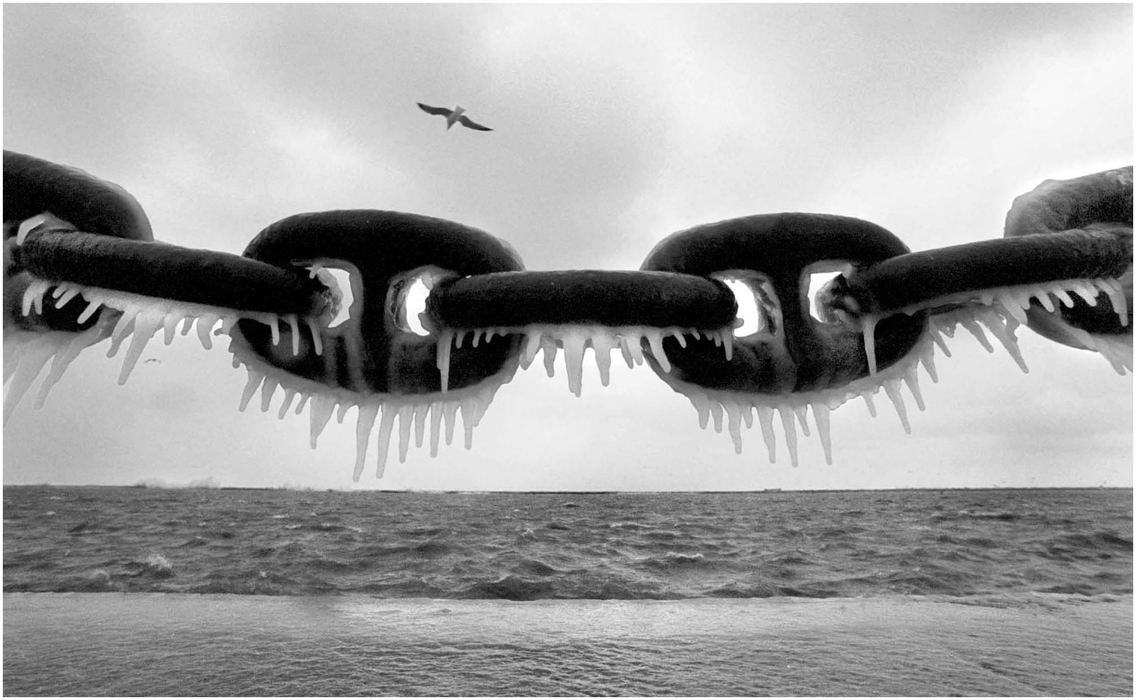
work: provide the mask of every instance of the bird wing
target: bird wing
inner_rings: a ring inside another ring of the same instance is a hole
[[[422,110],[430,114],[435,115],[447,116],[453,111],[447,108],[434,107],[421,103],[417,103]]]
[[[482,131],[492,131],[493,129],[476,123],[464,116],[460,116],[459,120],[461,124],[469,128]]]

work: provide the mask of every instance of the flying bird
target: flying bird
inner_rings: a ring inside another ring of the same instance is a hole
[[[446,118],[448,131],[455,123],[460,123],[464,126],[475,130],[484,131],[492,131],[493,129],[476,123],[464,115],[465,109],[459,105],[452,109],[438,107],[434,107],[421,103],[417,103],[420,108],[429,114],[443,116]]]

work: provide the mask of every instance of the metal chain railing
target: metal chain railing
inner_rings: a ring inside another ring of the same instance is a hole
[[[617,349],[629,366],[646,363],[668,384],[694,402],[703,425],[727,426],[740,452],[742,423],[752,426],[754,409],[772,460],[775,454],[772,415],[779,413],[790,455],[796,463],[796,425],[809,432],[809,412],[827,450],[828,412],[853,396],[863,397],[873,412],[872,396],[882,388],[908,427],[900,386],[905,383],[921,408],[916,369],[921,363],[934,379],[933,351],[960,324],[990,348],[984,332],[991,332],[1024,368],[1014,330],[1026,324],[1053,340],[1102,353],[1120,373],[1131,369],[1132,167],[1046,184],[1014,201],[1004,238],[913,253],[891,232],[868,222],[841,216],[793,213],[749,216],[674,233],[654,248],[639,271],[525,271],[513,247],[482,231],[426,216],[365,209],[292,215],[262,231],[240,256],[155,242],[142,208],[124,190],[75,169],[4,151],[6,418],[50,360],[37,404],[80,351],[109,337],[112,355],[130,337],[120,383],[159,328],[169,343],[179,326],[187,334],[193,323],[207,348],[215,335],[229,334],[235,363],[250,374],[241,409],[260,391],[264,411],[279,388],[284,394],[281,417],[299,396],[298,412],[310,401],[313,443],[333,412],[358,409],[358,477],[369,436],[379,415],[380,474],[398,417],[400,456],[404,459],[412,430],[421,446],[428,418],[435,452],[444,418],[448,442],[460,408],[468,440],[497,389],[542,352],[550,376],[557,352],[563,352],[571,391],[580,394],[584,352],[591,347],[603,384],[608,382],[611,352]],[[740,330],[738,289],[756,312],[753,332]],[[809,293],[817,272],[829,272],[827,285]]]

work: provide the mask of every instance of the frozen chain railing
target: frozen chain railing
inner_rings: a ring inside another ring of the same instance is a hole
[[[950,354],[945,341],[960,324],[992,352],[987,332],[1027,371],[1015,334],[1021,324],[1064,344],[1100,352],[1120,374],[1132,369],[1132,167],[1065,181],[1049,181],[1013,202],[1004,238],[912,253],[896,236],[874,224],[846,217],[795,213],[752,216],[700,226],[670,236],[654,248],[639,271],[525,271],[511,246],[474,228],[425,216],[364,209],[291,216],[263,230],[240,256],[155,243],[143,210],[125,190],[75,169],[7,151],[4,155],[5,235],[5,420],[50,362],[35,401],[38,407],[80,351],[110,338],[109,357],[129,341],[118,382],[125,382],[150,339],[161,329],[166,343],[194,328],[206,349],[215,335],[229,335],[234,364],[248,371],[241,410],[255,399],[266,412],[280,392],[279,416],[309,408],[312,447],[333,414],[340,421],[355,408],[358,479],[377,422],[380,476],[398,423],[399,458],[405,459],[411,439],[421,448],[429,424],[431,454],[436,454],[442,434],[449,445],[460,410],[466,444],[499,388],[540,355],[550,377],[561,351],[571,393],[581,395],[584,358],[589,349],[605,386],[615,351],[629,367],[645,364],[696,407],[701,425],[727,430],[740,453],[743,427],[757,422],[771,461],[776,457],[775,415],[793,464],[797,463],[797,428],[808,437],[814,427],[830,460],[829,412],[856,396],[875,414],[874,397],[882,388],[910,432],[902,386],[922,409],[917,370],[920,364],[935,382],[934,351]]]

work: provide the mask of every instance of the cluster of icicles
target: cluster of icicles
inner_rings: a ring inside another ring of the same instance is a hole
[[[178,324],[182,324],[181,335],[187,335],[196,321],[198,339],[206,349],[212,348],[213,327],[221,322],[219,333],[227,332],[241,318],[253,318],[274,327],[274,336],[279,337],[279,324],[282,319],[298,331],[298,319],[294,314],[282,318],[273,314],[230,310],[217,307],[158,299],[125,292],[75,284],[34,279],[27,287],[21,301],[21,313],[26,316],[33,310],[41,314],[49,290],[54,306],[62,308],[80,295],[88,304],[77,320],[82,324],[98,313],[97,321],[89,328],[77,333],[58,331],[40,332],[6,328],[4,337],[5,423],[45,365],[50,361],[51,369],[41,385],[34,407],[41,408],[50,391],[82,350],[108,338],[112,341],[106,357],[114,357],[128,337],[132,339],[124,357],[118,380],[120,385],[125,383],[141,357],[149,341],[160,328],[164,330],[165,343],[169,345],[175,336]]]
[[[497,327],[469,330],[443,330],[438,335],[437,365],[440,373],[442,390],[447,391],[451,348],[461,348],[466,334],[472,335],[471,345],[476,348],[482,336],[488,341],[496,335],[523,334],[525,338],[520,360],[521,369],[528,369],[538,352],[543,351],[543,362],[549,377],[554,377],[554,364],[559,349],[564,349],[564,361],[570,392],[581,397],[584,354],[591,347],[603,387],[608,386],[610,378],[611,352],[618,347],[629,369],[644,363],[643,340],[647,342],[652,355],[665,373],[672,369],[663,347],[664,338],[673,336],[681,347],[686,348],[686,334],[698,339],[704,335],[722,349],[727,360],[732,358],[733,330],[727,328],[700,331],[695,328],[634,326],[611,327],[591,324],[534,324],[521,327]]]
[[[259,389],[261,410],[267,412],[278,387],[285,394],[277,415],[283,419],[297,397],[296,415],[309,405],[312,447],[334,412],[341,423],[350,407],[357,408],[355,480],[362,474],[367,447],[378,420],[378,476],[383,474],[397,417],[400,461],[405,461],[412,429],[416,446],[424,445],[426,423],[430,423],[430,455],[436,456],[444,419],[446,444],[452,441],[457,411],[461,411],[467,449],[471,446],[472,433],[500,387],[511,380],[518,366],[529,367],[540,349],[550,377],[558,351],[563,348],[570,391],[580,396],[585,349],[591,347],[603,385],[609,384],[610,352],[618,347],[629,367],[644,363],[643,341],[664,373],[671,369],[663,349],[663,339],[670,336],[685,348],[685,335],[709,337],[731,358],[734,340],[733,329],[704,330],[634,326],[615,328],[593,325],[552,325],[439,332],[437,356],[443,391],[418,395],[364,395],[296,377],[263,361],[250,351],[235,324],[242,317],[270,325],[274,344],[282,341],[281,324],[287,325],[294,353],[299,353],[299,325],[306,324],[320,354],[320,319],[250,312],[164,300],[65,282],[35,281],[25,290],[21,312],[41,311],[49,291],[56,306],[64,306],[80,295],[87,302],[81,321],[100,313],[93,327],[78,333],[5,330],[5,422],[49,360],[52,364],[35,402],[38,409],[73,359],[85,348],[110,338],[109,358],[116,354],[128,336],[133,338],[125,354],[118,381],[124,384],[152,336],[161,328],[168,345],[181,323],[183,336],[196,324],[198,338],[206,349],[212,348],[211,335],[230,334],[235,367],[245,365],[249,377],[239,405],[243,411]],[[1095,305],[1098,292],[1106,294],[1120,317],[1126,322],[1125,297],[1116,279],[1094,279],[1005,288],[943,300],[981,304],[931,318],[930,331],[903,360],[878,372],[872,339],[877,318],[863,317],[862,323],[871,374],[840,388],[808,393],[769,395],[710,390],[669,377],[666,383],[692,400],[704,429],[712,416],[717,432],[727,426],[737,452],[741,451],[741,424],[752,427],[754,410],[772,462],[776,456],[773,414],[778,411],[792,464],[798,464],[796,424],[809,436],[807,413],[811,412],[828,461],[832,461],[828,413],[854,396],[863,397],[872,415],[876,415],[872,397],[882,387],[893,404],[906,431],[911,432],[900,387],[906,383],[920,410],[924,407],[918,386],[917,366],[921,363],[935,382],[934,345],[950,356],[942,335],[952,337],[957,324],[972,332],[988,351],[994,351],[982,330],[983,326],[997,338],[1023,370],[1027,371],[1014,334],[1032,297],[1047,309],[1056,308],[1050,296],[1071,307],[1073,292]],[[508,333],[526,334],[519,359],[477,386],[456,390],[447,389],[451,347],[461,347],[468,333],[472,344]],[[1132,369],[1131,339],[1114,343],[1098,342],[1084,333],[1087,346],[1102,353],[1119,373]]]
[[[905,383],[921,411],[925,407],[918,383],[918,366],[922,365],[934,383],[938,381],[934,363],[935,345],[948,357],[952,356],[943,336],[953,338],[958,325],[969,331],[989,353],[995,351],[983,328],[997,339],[1024,373],[1029,371],[1018,345],[1016,329],[1027,322],[1025,311],[1035,298],[1047,312],[1057,308],[1053,298],[1067,307],[1073,307],[1072,292],[1094,307],[1101,292],[1107,296],[1122,325],[1127,325],[1127,304],[1121,283],[1113,278],[1063,280],[1043,284],[1011,286],[935,299],[936,306],[962,302],[971,305],[929,318],[928,332],[904,358],[880,372],[874,350],[874,330],[880,318],[865,314],[860,321],[870,374],[844,386],[828,390],[777,395],[766,395],[707,389],[672,378],[665,380],[676,390],[689,398],[698,413],[701,428],[708,428],[711,416],[717,433],[727,428],[737,453],[742,453],[741,425],[752,428],[755,409],[770,461],[776,462],[774,412],[778,412],[792,466],[798,465],[796,425],[807,437],[810,433],[807,417],[811,410],[828,464],[832,461],[829,413],[854,397],[863,398],[872,417],[877,415],[873,397],[882,388],[893,405],[906,433],[912,432],[901,388]],[[1070,327],[1066,330],[1087,348],[1099,352],[1120,375],[1133,370],[1132,341],[1130,334],[1111,341]],[[899,310],[903,314],[919,311],[918,305]]]
[[[453,391],[405,395],[374,394],[366,395],[344,389],[337,389],[293,375],[261,360],[250,350],[239,332],[233,332],[229,350],[233,353],[233,367],[245,366],[248,377],[238,408],[243,412],[259,389],[261,412],[268,412],[277,389],[284,391],[277,417],[283,419],[296,398],[295,414],[302,414],[305,405],[309,405],[310,427],[310,446],[315,450],[318,438],[334,413],[339,423],[343,423],[348,409],[356,408],[356,454],[353,477],[357,482],[364,469],[367,449],[377,419],[379,423],[377,442],[377,478],[383,477],[395,424],[398,418],[399,462],[406,462],[412,427],[416,447],[423,447],[427,420],[430,426],[430,455],[436,458],[443,427],[446,445],[452,444],[457,412],[460,407],[466,450],[472,447],[473,428],[480,422],[499,388],[512,379],[516,369],[516,362],[477,385]]]

